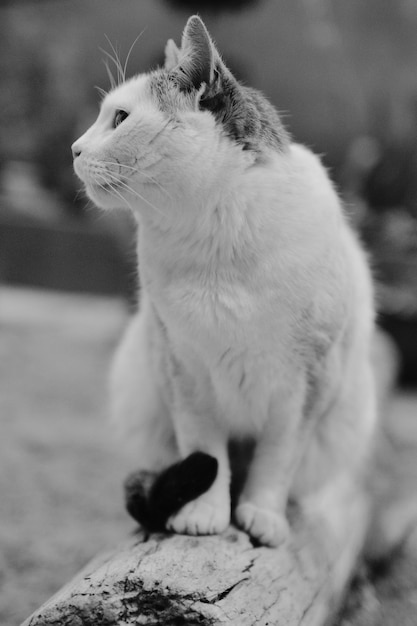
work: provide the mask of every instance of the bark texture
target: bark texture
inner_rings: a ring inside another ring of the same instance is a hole
[[[292,513],[293,538],[291,542],[276,549],[253,546],[246,534],[231,528],[222,536],[198,537],[158,534],[147,536],[141,532],[113,551],[92,561],[83,572],[24,622],[24,626],[126,626],[134,624],[176,626],[190,624],[211,625],[215,624],[305,626],[320,626],[336,606],[350,577],[362,544],[368,517],[367,498],[354,488],[347,507],[329,522],[319,515],[308,521],[297,510]],[[346,504],[346,492],[343,499]]]

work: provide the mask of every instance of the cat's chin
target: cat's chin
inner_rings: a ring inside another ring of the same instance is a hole
[[[122,205],[125,206],[123,197],[121,195],[120,199],[100,187],[96,187],[88,185],[87,184],[85,189],[88,197],[98,208],[103,209],[116,209],[121,207]]]

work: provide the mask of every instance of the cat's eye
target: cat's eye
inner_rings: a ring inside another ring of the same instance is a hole
[[[119,109],[115,111],[115,115],[113,121],[113,128],[115,128],[118,126],[128,117],[129,113],[123,110]]]

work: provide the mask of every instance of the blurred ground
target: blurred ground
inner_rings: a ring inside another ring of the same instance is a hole
[[[121,482],[126,472],[121,453],[117,454],[106,426],[106,379],[109,360],[126,318],[126,312],[121,301],[88,297],[59,296],[48,293],[2,289],[0,296],[0,621],[1,626],[16,626],[75,573],[91,557],[106,546],[115,544],[132,525],[123,511]]]
[[[86,296],[58,295],[49,292],[2,288],[0,300],[0,626],[16,626],[83,566],[88,559],[107,546],[116,544],[133,526],[123,510],[121,482],[128,469],[126,461],[112,440],[110,429],[106,429],[106,379],[109,362],[127,317],[126,309],[121,300]],[[366,575],[358,584],[341,624],[345,626],[415,626],[417,622],[417,534],[413,533],[399,556],[371,582]],[[417,392],[403,392],[394,399],[389,413],[395,417],[396,431],[403,434],[394,441],[401,464],[396,469],[393,489],[400,503],[416,508],[417,496]]]

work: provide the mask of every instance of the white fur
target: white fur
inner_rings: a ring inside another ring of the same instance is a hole
[[[180,532],[202,533],[223,531],[230,519],[228,439],[250,435],[258,441],[254,459],[235,515],[239,524],[266,545],[275,545],[286,536],[285,506],[290,495],[300,498],[343,474],[356,475],[361,469],[369,451],[375,419],[373,382],[369,359],[369,345],[373,327],[373,301],[371,280],[364,255],[345,218],[338,198],[319,159],[303,146],[293,144],[279,152],[265,149],[261,160],[252,151],[245,151],[220,132],[213,116],[188,100],[180,100],[174,117],[161,112],[149,88],[151,76],[143,75],[126,82],[106,97],[96,123],[75,143],[75,169],[93,200],[101,207],[129,205],[139,224],[138,258],[141,283],[141,308],[133,319],[116,357],[112,380],[114,416],[136,447],[137,465],[156,470],[199,449],[217,457],[220,471],[212,489],[171,518],[169,527]],[[116,108],[128,111],[130,116],[114,130],[111,126]],[[119,187],[100,189],[100,183],[113,183],[125,175]]]

